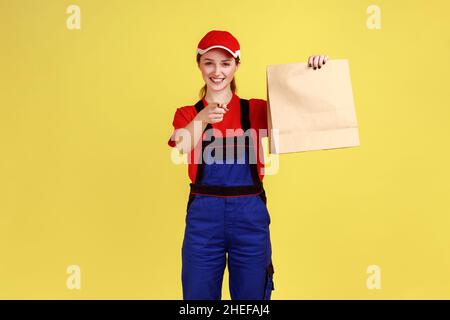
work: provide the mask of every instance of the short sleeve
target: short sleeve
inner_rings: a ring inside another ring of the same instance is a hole
[[[176,130],[182,128],[186,127],[195,117],[197,113],[195,107],[193,106],[187,106],[185,107],[177,108],[176,112],[175,112],[172,124],[174,129],[172,134],[168,141],[168,145],[172,147],[175,147],[175,140],[174,142],[173,138],[175,135]]]
[[[251,117],[251,121],[254,125],[252,126],[256,129],[263,129],[268,130],[267,105],[267,101],[262,99],[250,99]],[[261,135],[266,137],[266,134]]]

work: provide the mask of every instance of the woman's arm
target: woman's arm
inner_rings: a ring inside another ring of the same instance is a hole
[[[211,103],[201,110],[195,117],[186,127],[175,130],[177,131],[174,134],[174,140],[176,144],[176,148],[182,153],[186,153],[190,152],[199,141],[201,139],[203,131],[204,131],[208,123],[212,123],[211,124],[219,122],[223,120],[223,115],[228,111],[228,107],[225,104]]]

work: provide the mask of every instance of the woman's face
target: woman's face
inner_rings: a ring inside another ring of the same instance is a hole
[[[202,73],[202,76],[204,80],[208,90],[216,91],[220,91],[229,86],[240,64],[236,64],[234,57],[227,51],[219,48],[215,48],[207,52],[201,56],[198,66]]]

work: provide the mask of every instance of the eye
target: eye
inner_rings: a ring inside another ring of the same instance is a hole
[[[210,65],[211,63],[210,62],[206,62],[205,65]]]
[[[225,66],[230,66],[230,64],[228,63],[224,63]]]

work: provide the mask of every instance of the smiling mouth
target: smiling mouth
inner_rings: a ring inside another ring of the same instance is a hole
[[[219,84],[223,82],[225,78],[221,78],[217,79],[213,78],[209,78],[213,83],[218,84]]]

